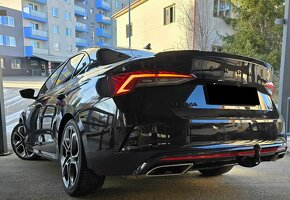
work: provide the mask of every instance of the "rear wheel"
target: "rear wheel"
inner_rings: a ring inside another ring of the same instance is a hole
[[[200,174],[201,173],[205,176],[216,176],[224,174],[230,171],[234,166],[233,165],[231,166],[224,166],[216,168],[210,169],[199,170]]]
[[[67,193],[72,196],[80,196],[89,194],[94,193],[97,189],[101,189],[104,183],[105,177],[103,176],[98,176],[87,168],[86,161],[79,129],[75,121],[70,119],[66,125],[63,132],[61,141],[60,150],[60,157],[59,162],[60,160],[62,179],[64,188]]]
[[[28,146],[27,142],[28,142],[29,137],[26,130],[25,126],[21,123],[17,124],[19,125],[16,125],[11,134],[11,143],[13,150],[18,157],[24,160],[35,160],[39,158],[39,156],[38,156],[34,153],[32,148]]]

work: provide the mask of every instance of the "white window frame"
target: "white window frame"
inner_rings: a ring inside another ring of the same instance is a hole
[[[163,21],[164,20],[163,24],[166,25],[171,24],[175,22],[175,17],[176,13],[175,15],[176,10],[175,8],[175,4],[171,5],[167,7],[165,7],[163,13],[164,11],[163,15],[164,17]],[[172,10],[172,14],[171,12]]]
[[[64,16],[65,20],[70,21],[71,19],[71,15],[69,11],[65,11],[65,15]]]
[[[21,60],[19,59],[11,59],[11,69],[17,69],[15,70],[21,69]],[[19,61],[18,63],[16,62]]]
[[[14,27],[15,27],[15,21],[14,17],[8,16],[7,17],[7,26]]]
[[[6,46],[12,47],[16,47],[16,38],[12,36],[6,36]],[[8,42],[9,40],[9,44]]]
[[[54,24],[53,26],[52,24],[52,30],[54,34],[59,34],[60,32],[59,25]]]
[[[233,11],[233,6],[229,0],[214,0],[214,7],[213,16],[219,18],[233,18],[235,17]],[[224,5],[225,7],[222,11],[221,7],[221,3],[224,2]],[[229,7],[229,11],[228,16],[226,12],[227,12],[227,6],[231,6]]]
[[[59,9],[58,8],[52,7],[52,16],[55,17],[59,17]]]
[[[65,35],[68,36],[72,36],[72,32],[71,28],[65,28]]]
[[[2,46],[6,45],[4,43],[4,35],[0,35],[0,45]]]
[[[60,43],[56,42],[54,43],[53,44],[53,50],[56,52],[60,52]]]
[[[0,67],[3,69],[7,68],[5,66],[5,59],[4,58],[0,58]]]

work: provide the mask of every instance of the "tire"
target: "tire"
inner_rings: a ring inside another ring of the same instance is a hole
[[[62,180],[64,188],[67,193],[72,196],[82,196],[87,195],[93,193],[97,190],[101,189],[103,185],[105,180],[105,176],[98,176],[92,171],[87,168],[87,165],[82,142],[79,129],[75,121],[71,120],[66,123],[61,139],[60,148],[59,164],[60,162]]]
[[[218,176],[226,173],[230,171],[234,166],[233,165],[231,166],[224,166],[216,168],[201,170],[198,171],[205,176],[209,176],[207,177],[214,176]]]
[[[26,128],[23,123],[18,123],[14,128],[11,134],[11,145],[14,152],[20,159],[25,160],[35,160],[39,159],[39,156],[35,154],[32,148],[27,145],[28,137],[29,137],[27,133]]]

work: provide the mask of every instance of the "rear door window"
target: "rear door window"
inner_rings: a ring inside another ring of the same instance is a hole
[[[70,59],[63,68],[56,82],[55,86],[57,86],[69,80],[75,72],[78,67],[80,62],[84,55],[85,54],[79,54]]]
[[[86,54],[85,53],[81,61],[76,69],[75,73],[73,74],[75,75],[77,75],[86,71],[83,69],[90,64],[90,57]]]
[[[65,64],[65,62],[59,66],[51,75],[44,84],[41,89],[39,93],[39,95],[46,93],[47,91],[52,89],[56,80],[58,77],[62,69]]]

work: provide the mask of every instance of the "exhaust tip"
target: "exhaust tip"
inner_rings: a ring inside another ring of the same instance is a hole
[[[181,175],[185,173],[191,168],[192,168],[193,164],[194,163],[184,163],[182,164],[164,165],[158,166],[152,169],[146,173],[146,176],[168,176]]]

